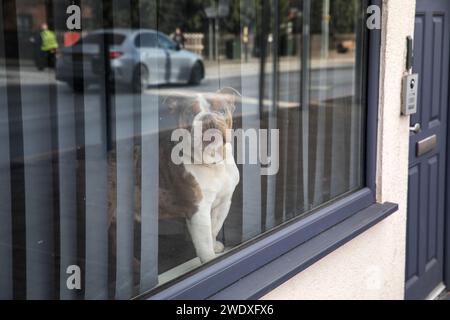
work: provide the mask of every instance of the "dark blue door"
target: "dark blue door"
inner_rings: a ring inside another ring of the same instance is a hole
[[[443,282],[444,246],[445,193],[447,125],[449,77],[450,43],[450,0],[418,0],[415,21],[415,53],[414,72],[420,73],[420,87],[418,113],[411,117],[411,126],[420,125],[421,131],[411,131],[410,142],[410,153],[408,209],[406,284],[406,299],[424,299],[437,287]]]

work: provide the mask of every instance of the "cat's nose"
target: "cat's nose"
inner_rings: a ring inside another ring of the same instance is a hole
[[[212,113],[210,114],[206,114],[202,116],[200,120],[201,122],[202,127],[202,131],[203,133],[209,130],[218,130],[225,139],[225,135],[226,137],[227,124],[224,118]]]
[[[204,115],[203,115],[200,120],[204,131],[210,129],[219,129],[221,120],[215,115],[211,113],[209,113]]]

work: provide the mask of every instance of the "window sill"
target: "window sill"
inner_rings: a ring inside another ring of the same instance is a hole
[[[270,280],[266,292],[280,284],[321,258],[374,225],[397,210],[397,205],[391,204],[375,205],[372,191],[366,188],[321,208],[307,216],[275,230],[271,233],[258,238],[241,248],[211,264],[207,264],[195,273],[188,275],[174,283],[167,283],[156,290],[136,298],[138,299],[167,300],[202,300],[210,298],[225,298],[225,294],[238,287],[238,292],[229,293],[227,297],[234,298],[256,298],[259,291],[261,297],[264,293],[261,288],[252,294],[244,294],[254,283],[249,286],[238,286],[246,281],[257,278],[260,273],[271,268],[277,271],[271,276],[265,274],[263,284]],[[283,265],[286,258],[294,260],[294,265],[289,268],[290,264]],[[307,257],[298,253],[305,254],[311,252]],[[303,264],[298,258],[303,257]],[[284,268],[288,271],[280,273]],[[281,269],[277,266],[281,263]]]
[[[398,205],[390,203],[375,204],[355,214],[354,215],[306,242],[264,266],[244,277],[230,286],[213,295],[208,299],[221,300],[235,300],[258,299],[329,254],[385,219],[397,211],[398,211]]]

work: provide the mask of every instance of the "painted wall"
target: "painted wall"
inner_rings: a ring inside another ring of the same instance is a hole
[[[381,57],[380,98],[377,179],[377,197],[379,202],[394,202],[399,204],[400,210],[388,219],[361,235],[271,292],[262,299],[404,299],[404,277],[405,267],[407,183],[408,164],[409,118],[400,116],[401,102],[401,81],[404,71],[406,51],[406,36],[414,34],[415,0],[383,0],[383,16]]]

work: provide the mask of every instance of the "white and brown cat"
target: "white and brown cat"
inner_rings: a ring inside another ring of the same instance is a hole
[[[212,94],[179,95],[167,97],[164,102],[169,112],[173,125],[173,130],[159,133],[159,219],[185,218],[186,222],[197,255],[202,262],[208,262],[218,254],[224,251],[224,245],[216,239],[228,215],[234,191],[240,180],[239,172],[234,159],[232,146],[227,137],[229,132],[233,127],[233,116],[237,99],[240,95],[237,91],[231,88],[225,88]],[[203,148],[193,148],[193,153],[186,152],[181,155],[180,161],[173,161],[173,152],[178,143],[172,139],[174,131],[180,129],[190,133],[194,136],[194,131],[203,133],[212,129],[221,133],[222,141],[215,140],[207,142],[201,141]],[[116,182],[114,172],[116,170],[115,157],[112,153],[109,158],[109,216],[111,241],[115,241],[114,233],[116,221],[116,199],[115,194]],[[140,200],[143,195],[140,188],[140,148],[135,147],[135,154],[135,219],[135,223],[141,224]],[[205,153],[205,149],[213,151]]]

